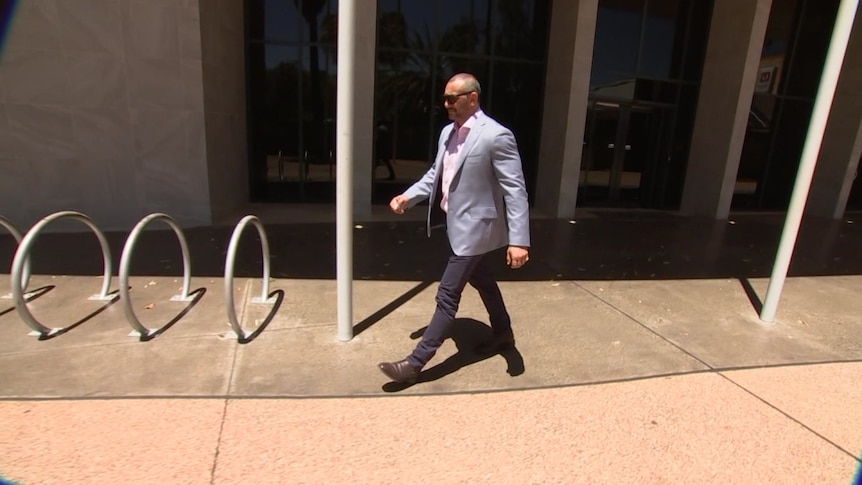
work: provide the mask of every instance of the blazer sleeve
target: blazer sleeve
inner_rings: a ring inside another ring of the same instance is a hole
[[[493,167],[500,186],[502,190],[505,206],[508,235],[508,245],[530,247],[529,221],[529,207],[521,160],[514,136],[510,130],[504,128],[494,139],[492,154]]]
[[[442,130],[438,142],[438,152],[432,165],[422,178],[409,187],[403,194],[409,199],[408,207],[412,207],[421,202],[429,198],[432,194],[437,177],[438,166],[441,165],[441,148],[444,139],[448,139],[448,136],[453,126],[450,124]]]
[[[423,177],[408,188],[403,194],[409,199],[408,207],[412,207],[426,199],[428,199],[434,187],[434,183],[436,178],[437,167],[437,163],[434,163],[429,169],[423,176]]]

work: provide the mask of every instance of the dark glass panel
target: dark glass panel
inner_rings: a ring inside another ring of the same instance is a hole
[[[422,175],[435,155],[440,131],[450,121],[440,99],[449,78],[455,73],[466,72],[474,74],[482,85],[481,104],[490,114],[510,126],[516,134],[523,155],[530,152],[532,161],[537,157],[542,85],[547,40],[549,0],[441,0],[430,2],[400,0],[379,0],[378,7],[377,77],[375,83],[375,118],[385,122],[391,139],[395,180],[388,180],[388,171],[382,166],[375,171],[372,199],[375,203],[383,203]],[[535,178],[530,167],[525,160],[525,176]],[[537,62],[506,62],[502,60],[524,59]],[[536,114],[526,114],[527,109]]]
[[[665,107],[634,105],[631,109],[627,130],[627,137],[623,152],[624,156],[623,171],[619,176],[621,198],[642,207],[652,207],[659,203],[664,180],[667,176],[672,124],[672,111]]]
[[[439,50],[443,52],[454,52],[460,54],[488,54],[488,38],[490,14],[489,0],[445,0],[438,3],[440,23],[438,27],[439,37]]]
[[[635,75],[637,70],[637,64],[640,41],[644,0],[601,0],[599,4],[596,27],[593,62],[593,70],[600,69]]]
[[[301,70],[296,46],[266,45],[265,50],[266,67],[264,95],[258,110],[262,116],[262,137],[259,141],[266,154],[274,154],[278,152],[295,155],[299,153],[298,130],[300,100],[298,96]]]
[[[676,48],[684,48],[684,64],[682,70],[682,79],[687,81],[700,82],[709,33],[710,20],[713,2],[709,0],[684,0],[681,5],[683,6],[680,17],[681,21],[688,19],[688,26],[685,40],[677,44]]]
[[[302,26],[302,18],[296,2],[292,0],[249,0],[247,4],[249,16],[248,23],[250,28],[249,35],[251,39],[265,39],[269,41],[294,42],[299,40]]]
[[[677,83],[647,79],[638,78],[635,83],[635,99],[642,101],[666,104],[675,104],[677,100],[677,95],[678,87]]]
[[[788,56],[795,26],[795,19],[798,0],[773,0],[765,38],[762,50],[758,83],[756,90],[761,93],[766,92],[776,93],[782,91],[781,79],[785,73],[789,60]],[[763,76],[769,76],[770,82],[768,87],[764,81]]]
[[[663,208],[679,208],[681,201],[686,167],[688,163],[690,146],[697,104],[699,87],[691,85],[681,85],[679,100],[674,118],[672,120],[672,138],[667,167],[667,172],[663,180],[662,198]]]
[[[250,45],[248,58],[251,72],[249,90],[250,99],[249,108],[249,117],[252,176],[252,184],[259,189],[264,182],[279,180],[283,174],[278,163],[279,153],[286,158],[296,158],[300,151],[299,138],[299,112],[300,108],[299,87],[301,73],[298,46],[264,45]]]
[[[414,164],[418,162],[426,169],[429,157],[427,146],[429,137],[433,137],[428,122],[431,113],[437,109],[436,100],[439,96],[436,86],[432,86],[430,74],[431,58],[414,54],[410,56],[409,62],[404,63],[398,68],[378,67],[377,73],[375,103],[376,107],[376,118],[387,122],[393,142],[393,151],[392,156],[395,161],[397,178],[403,178],[406,173],[400,169],[402,163]]]
[[[307,153],[309,157],[316,161],[328,159],[329,152],[334,150],[334,128],[336,85],[335,73],[336,69],[334,59],[323,52],[324,48],[312,44],[302,48],[303,59],[302,104],[303,136],[303,153]]]
[[[398,9],[398,0],[380,0],[378,8],[378,51],[388,48],[403,49],[407,49],[409,45],[409,34],[406,16]],[[380,59],[389,62],[384,56],[378,54]]]
[[[678,23],[679,11],[679,0],[652,0],[648,2],[644,22],[644,30],[638,72],[639,76],[669,79],[677,76],[671,72],[675,42],[677,37],[678,24],[684,26],[685,17],[682,23]]]
[[[766,171],[760,188],[761,208],[786,210],[793,184],[797,173],[803,145],[807,132],[813,104],[807,100],[784,99],[781,104],[779,116],[774,131],[775,141]]]
[[[547,40],[548,22],[548,7],[547,2],[528,0],[498,0],[495,24],[495,55],[500,57],[529,59],[534,60],[544,60]]]
[[[857,168],[853,176],[853,180],[846,206],[846,211],[858,211],[862,210],[862,177],[859,176],[859,161],[857,161]]]
[[[300,33],[302,42],[320,42],[325,35],[330,37],[329,41],[332,42],[334,35],[332,28],[333,24],[337,25],[333,20],[333,18],[337,19],[336,10],[337,2],[330,0],[279,0],[283,3],[289,3],[295,6],[298,10],[301,28]],[[269,1],[280,1],[278,0],[266,0]]]
[[[590,92],[591,96],[599,98],[609,98],[621,100],[630,100],[634,99],[635,87],[635,80],[634,76],[618,72],[594,68],[591,72],[591,83]]]
[[[432,57],[412,52],[396,65],[378,62],[375,85],[375,118],[386,125],[389,140],[390,158],[394,173],[394,180],[381,180],[389,175],[384,164],[374,168],[373,178],[372,201],[378,204],[386,204],[394,196],[400,193],[425,173],[433,157],[429,144],[437,141],[437,134],[432,132],[430,121],[437,110],[438,89],[432,82]],[[379,59],[385,58],[381,53]]]
[[[489,115],[513,131],[518,144],[528,188],[532,187],[537,172],[540,135],[541,111],[543,95],[544,66],[539,65],[529,65],[499,62],[494,65],[493,76],[490,82],[490,93],[484,97],[483,104]]]
[[[797,97],[812,98],[816,95],[837,11],[838,0],[804,1],[804,8],[799,9],[799,20],[800,24],[797,37],[794,42],[792,53],[792,65],[787,74],[786,89],[783,94]]]
[[[763,178],[766,171],[773,142],[774,123],[778,105],[778,99],[772,94],[754,94],[749,114],[745,138],[736,177],[736,183],[731,207],[738,209],[758,207],[758,196]]]
[[[596,204],[602,205],[608,198],[611,178],[615,155],[615,147],[621,122],[620,117],[621,112],[620,105],[614,103],[592,102],[588,108],[587,119],[588,130],[585,134],[585,139],[582,158],[578,197],[581,202],[589,205]]]
[[[437,44],[435,27],[436,9],[436,2],[406,0],[381,0],[378,4],[378,15],[381,22],[386,21],[388,26],[386,30],[387,35],[380,31],[382,25],[378,24],[381,46],[404,48],[408,48],[419,51],[431,51]],[[390,29],[403,29],[403,34],[399,32],[389,32]]]

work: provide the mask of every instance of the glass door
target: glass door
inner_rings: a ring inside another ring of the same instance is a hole
[[[666,177],[670,127],[670,111],[665,108],[613,102],[592,101],[589,106],[583,147],[579,185],[579,205],[601,207],[651,207],[657,205]]]

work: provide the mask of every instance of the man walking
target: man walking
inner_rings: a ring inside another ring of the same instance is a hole
[[[378,368],[395,382],[415,383],[421,370],[434,355],[450,332],[464,287],[468,282],[477,289],[488,312],[493,334],[491,340],[477,347],[476,352],[487,354],[514,347],[515,341],[510,319],[500,291],[483,258],[489,252],[507,245],[506,262],[512,269],[521,268],[529,259],[529,214],[526,190],[519,152],[512,132],[482,112],[479,103],[481,91],[479,83],[473,75],[463,73],[454,75],[446,84],[443,99],[449,117],[453,122],[442,129],[435,162],[420,180],[390,202],[390,209],[398,214],[429,198],[427,229],[430,237],[431,221],[439,210],[443,210],[451,253],[437,292],[435,312],[420,342],[409,356],[402,361],[381,363]]]

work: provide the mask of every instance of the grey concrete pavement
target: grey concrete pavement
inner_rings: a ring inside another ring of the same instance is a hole
[[[418,385],[403,388],[388,382],[376,368],[376,362],[403,358],[415,345],[434,306],[435,285],[405,281],[357,281],[354,286],[354,322],[371,322],[348,343],[337,341],[334,280],[272,280],[269,289],[280,297],[274,306],[251,301],[262,293],[260,279],[235,279],[234,304],[241,327],[250,332],[265,326],[253,340],[244,344],[231,337],[222,278],[193,278],[192,288],[206,291],[196,303],[169,301],[180,290],[180,278],[140,276],[130,279],[132,307],[142,324],[154,330],[176,321],[148,342],[133,336],[120,303],[87,300],[100,286],[101,277],[35,275],[31,286],[51,289],[28,303],[29,312],[44,326],[68,328],[57,335],[43,340],[33,336],[8,299],[0,307],[0,395],[11,398],[198,396],[284,397],[377,395],[386,393],[431,394],[548,387],[747,368],[795,364],[862,361],[861,276],[805,277],[789,279],[775,323],[761,323],[744,285],[737,280],[595,281],[537,281],[500,283],[515,325],[517,348],[492,357],[475,355],[470,349],[491,334],[481,302],[474,290],[466,290],[454,332],[422,374]],[[753,280],[750,285],[757,294],[765,292],[767,280]]]

